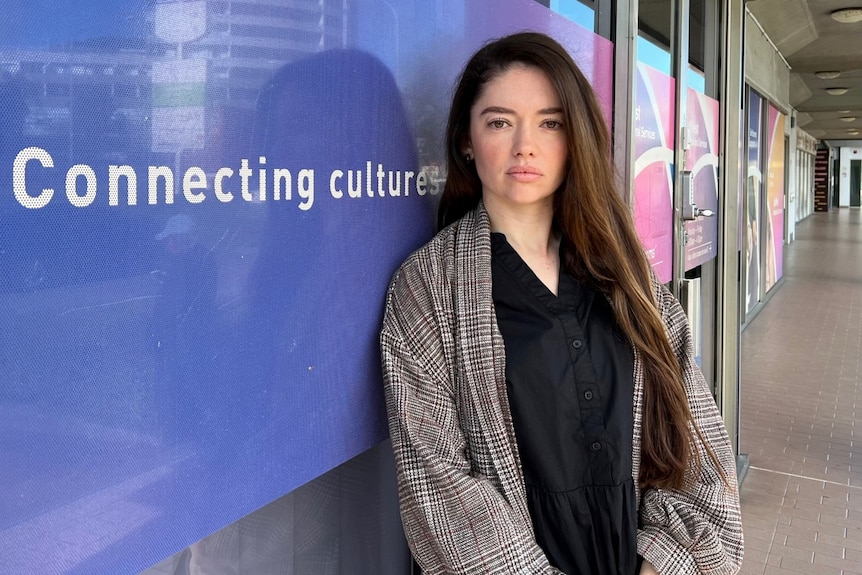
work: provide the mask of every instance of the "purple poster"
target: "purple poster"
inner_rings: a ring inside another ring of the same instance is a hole
[[[750,311],[760,300],[761,278],[760,235],[762,184],[762,128],[761,124],[763,99],[754,91],[749,88],[748,141],[748,158],[746,184],[745,211],[745,229],[746,233],[745,248],[746,292],[746,311]]]
[[[669,282],[672,276],[672,243],[673,231],[672,222],[673,212],[672,208],[674,141],[674,99],[675,79],[640,62],[637,67],[636,105],[634,119],[635,128],[634,139],[635,148],[634,219],[636,228],[651,266],[660,282]]]
[[[719,148],[718,135],[719,106],[717,101],[689,88],[688,97],[687,125],[689,140],[686,155],[686,169],[692,173],[692,180],[694,203],[698,208],[711,210],[715,214],[718,208],[718,152]],[[689,270],[715,257],[717,253],[717,216],[707,217],[700,216],[694,221],[686,221],[687,242],[685,249],[685,269]]]

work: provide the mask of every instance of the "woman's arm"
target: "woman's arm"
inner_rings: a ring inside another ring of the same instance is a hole
[[[396,460],[402,520],[409,545],[425,575],[449,573],[551,574],[560,572],[551,567],[535,540],[531,529],[490,481],[472,471],[468,455],[468,448],[462,428],[470,423],[460,421],[438,331],[440,327],[428,315],[416,312],[424,307],[414,284],[409,289],[394,287],[396,295],[389,298],[381,339],[383,370],[389,426]]]
[[[735,459],[723,421],[709,387],[694,360],[690,328],[679,302],[662,286],[658,286],[658,300],[670,342],[680,363],[691,413],[703,440],[696,438],[694,448],[699,461],[699,468],[690,470],[687,487],[678,490],[650,489],[642,494],[640,511],[641,527],[638,534],[638,551],[661,575],[698,574],[732,574],[738,571],[742,563],[743,542]],[[718,462],[718,467],[707,450],[707,444]]]

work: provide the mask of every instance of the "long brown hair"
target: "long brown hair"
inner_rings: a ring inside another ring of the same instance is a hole
[[[638,481],[642,488],[678,488],[684,486],[688,466],[699,464],[693,445],[697,434],[685,393],[681,368],[667,337],[654,295],[649,265],[636,233],[629,209],[616,187],[609,133],[595,93],[586,78],[562,46],[547,36],[537,33],[520,33],[491,42],[478,51],[467,64],[456,87],[448,121],[446,139],[448,173],[438,212],[438,224],[441,228],[455,221],[476,206],[482,197],[482,185],[473,163],[463,156],[469,137],[471,108],[489,82],[515,65],[525,65],[543,70],[560,96],[569,155],[566,177],[554,197],[554,227],[560,234],[565,268],[569,273],[606,294],[611,300],[618,323],[641,355],[644,374],[641,462]]]

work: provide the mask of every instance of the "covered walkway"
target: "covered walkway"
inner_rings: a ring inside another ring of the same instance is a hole
[[[750,454],[750,467],[741,489],[746,548],[742,575],[783,574],[847,575],[862,574],[862,424],[856,425],[857,415],[862,415],[862,237],[862,215],[858,209],[845,208],[827,213],[816,213],[797,225],[797,240],[785,249],[784,283],[741,334],[740,452]]]

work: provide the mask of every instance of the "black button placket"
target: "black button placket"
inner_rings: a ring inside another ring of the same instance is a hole
[[[606,470],[610,470],[609,451],[603,447],[606,437],[606,424],[604,420],[604,403],[602,399],[596,371],[589,354],[589,346],[584,329],[574,314],[564,313],[560,318],[569,345],[568,349],[573,368],[574,379],[582,426],[581,440],[589,456],[594,480],[603,481]]]

